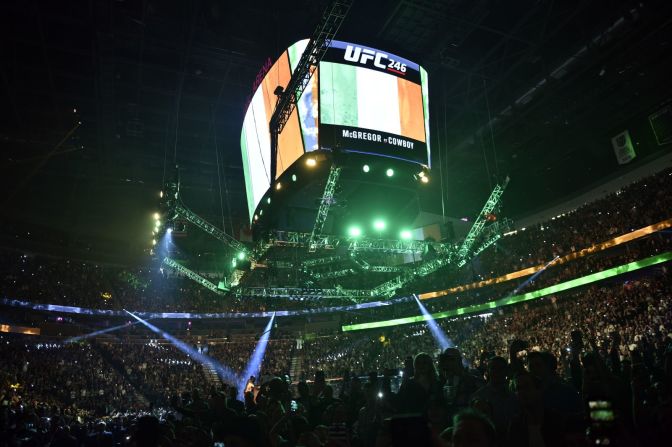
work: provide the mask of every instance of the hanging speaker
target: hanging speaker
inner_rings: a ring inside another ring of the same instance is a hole
[[[668,144],[672,143],[672,104],[669,104],[649,116],[649,121],[658,145]]]
[[[630,131],[626,130],[611,138],[611,140],[615,155],[617,160],[619,164],[626,164],[633,160],[636,155],[630,136],[629,132]]]

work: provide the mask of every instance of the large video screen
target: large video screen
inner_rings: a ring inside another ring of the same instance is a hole
[[[303,40],[294,44],[281,54],[266,74],[253,95],[245,115],[241,135],[241,147],[250,221],[258,204],[273,182],[304,153],[320,149],[349,151],[388,157],[429,166],[429,143],[427,73],[419,65],[394,55],[363,46],[333,40],[319,67],[315,71],[279,137],[278,145],[276,179],[271,179],[270,167],[271,163],[269,122],[275,108],[277,98],[273,93],[277,86],[286,86],[309,41]]]
[[[319,141],[321,148],[376,154],[423,164],[429,164],[427,97],[427,74],[419,65],[397,56],[367,47],[334,40],[320,65],[319,78]]]

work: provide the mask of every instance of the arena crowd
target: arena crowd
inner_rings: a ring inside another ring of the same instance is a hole
[[[230,329],[200,336],[179,334],[189,347],[236,372],[239,381],[223,380],[213,369],[139,324],[102,336],[72,341],[65,337],[4,334],[0,337],[0,446],[46,445],[83,446],[131,445],[144,446],[387,446],[391,445],[482,446],[667,445],[672,437],[672,283],[668,264],[661,265],[488,313],[435,321],[448,342],[442,345],[425,323],[343,333],[287,334],[273,327],[266,353],[253,382],[242,376],[256,345],[258,336],[229,336]],[[54,258],[5,250],[0,257],[1,296],[29,301],[113,309],[220,311],[265,308],[262,299],[243,304],[227,302],[183,278],[144,270]],[[469,279],[488,278],[541,263],[635,229],[671,218],[669,169],[568,214],[501,239],[498,248],[482,254]],[[589,256],[549,268],[525,288],[536,289],[670,250],[669,232],[659,232],[599,255]],[[522,283],[503,283],[425,302],[432,311],[472,304],[512,294]],[[344,315],[342,322],[361,322],[417,314],[415,302]],[[414,293],[462,284],[461,277],[437,273],[414,285]]]

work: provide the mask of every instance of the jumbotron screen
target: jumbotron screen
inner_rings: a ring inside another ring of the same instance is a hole
[[[313,75],[279,137],[277,159],[276,179],[304,153],[320,149],[368,154],[428,165],[430,158],[428,108],[428,84],[426,71],[417,64],[395,55],[368,47],[334,40]],[[271,179],[270,166],[271,152],[269,122],[276,104],[276,97],[273,93],[277,86],[286,86],[309,40],[303,40],[291,45],[273,64],[254,93],[245,115],[241,137],[241,146],[250,221],[257,206],[275,179]]]

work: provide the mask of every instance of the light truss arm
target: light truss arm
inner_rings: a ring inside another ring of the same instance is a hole
[[[329,47],[332,40],[340,27],[352,4],[352,0],[335,0],[328,6],[306,47],[284,91],[279,92],[278,102],[269,123],[269,128],[271,136],[271,178],[276,179],[277,160],[278,138],[308,83],[313,73]]]
[[[330,256],[328,257],[317,258],[309,259],[303,261],[302,265],[307,267],[330,264],[331,263],[342,261],[343,258],[340,256]]]
[[[400,266],[391,266],[371,265],[366,261],[362,259],[358,259],[352,252],[351,254],[351,258],[362,270],[374,272],[399,272],[404,270],[404,267]]]
[[[186,267],[180,264],[174,260],[168,257],[165,257],[162,262],[166,266],[185,275],[186,277],[208,289],[220,295],[223,292],[215,284],[199,275]]]
[[[234,238],[215,226],[211,224],[190,210],[180,203],[176,205],[175,211],[177,215],[190,222],[195,225],[208,234],[223,242],[234,250],[240,252],[244,252],[249,256],[248,250],[244,245]]]
[[[355,274],[355,270],[351,268],[346,268],[344,269],[326,272],[320,272],[311,274],[317,280],[323,279],[338,278],[343,277]]]
[[[484,229],[482,236],[482,242],[473,252],[471,258],[475,257],[495,243],[501,238],[503,233],[510,230],[512,222],[509,218],[505,218],[495,222]],[[463,259],[458,262],[457,266],[460,267],[464,266],[468,261],[467,259]]]
[[[458,254],[459,262],[466,259],[472,248],[474,243],[481,233],[487,221],[486,216],[494,211],[499,202],[510,179],[507,177],[502,185],[496,185],[490,196],[459,249]]]
[[[405,253],[410,253],[420,254],[425,252],[431,247],[439,254],[449,255],[455,252],[455,248],[452,244],[429,241],[413,241],[385,239],[377,239],[361,237],[356,239],[329,235],[318,235],[313,242],[316,248],[321,248],[325,249],[334,248],[342,244],[348,244],[347,250],[351,252]],[[307,247],[310,243],[311,233],[306,233],[282,231],[278,231],[271,234],[269,240],[262,243],[264,247],[268,245],[277,246],[284,246]],[[307,265],[311,260],[306,260],[303,264]]]
[[[341,169],[342,168],[331,165],[330,172],[325,187],[323,196],[321,199],[313,229],[309,242],[309,251],[312,252],[316,251],[317,247],[316,242],[321,234],[328,215],[329,210],[334,200],[334,196]]]

